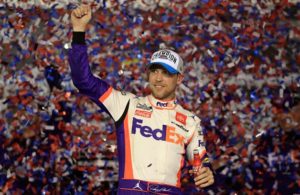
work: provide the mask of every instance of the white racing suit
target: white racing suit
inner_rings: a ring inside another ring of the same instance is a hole
[[[118,160],[119,162],[119,194],[141,194],[145,193],[164,194],[181,194],[180,187],[181,170],[184,164],[185,155],[187,155],[189,161],[192,161],[193,149],[198,148],[203,157],[205,150],[202,130],[200,126],[200,119],[190,112],[184,109],[174,100],[166,102],[156,99],[151,95],[144,97],[138,97],[130,93],[118,91],[114,89],[104,81],[94,76],[91,72],[88,61],[87,46],[82,44],[77,44],[73,42],[72,47],[69,51],[69,60],[73,82],[80,92],[88,96],[97,104],[108,113],[115,122],[117,134]]]

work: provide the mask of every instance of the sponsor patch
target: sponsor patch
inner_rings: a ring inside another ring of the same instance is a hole
[[[159,102],[159,100],[156,104],[156,106],[163,107],[168,107],[168,102]]]
[[[135,115],[147,118],[151,118],[151,116],[152,112],[147,111],[143,110],[135,110]]]
[[[185,125],[186,125],[186,122],[187,116],[181,113],[177,112],[176,113],[175,119],[179,122]]]
[[[175,125],[181,129],[186,132],[189,132],[189,130],[188,130],[182,125],[176,123],[172,121],[170,122]]]
[[[177,144],[183,146],[184,144],[184,136],[181,135],[177,133],[176,134],[175,127],[167,125],[162,125],[162,127],[160,128],[156,128],[156,129],[146,125],[143,125],[143,121],[142,119],[138,119],[134,117],[133,118],[133,124],[131,133],[133,134],[137,134],[139,132],[141,136],[146,137],[144,138],[154,139],[158,141],[165,141],[170,143]]]
[[[202,140],[198,140],[198,147],[205,147],[206,145],[206,143]]]
[[[148,110],[152,112],[153,110],[154,109],[150,106],[148,106],[145,104],[138,103],[136,107],[143,110]]]

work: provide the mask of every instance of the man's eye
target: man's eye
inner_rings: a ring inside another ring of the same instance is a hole
[[[163,74],[167,76],[171,76],[172,74],[165,70],[164,69]]]

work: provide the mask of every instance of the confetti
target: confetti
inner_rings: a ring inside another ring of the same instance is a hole
[[[92,1],[93,19],[86,33],[90,64],[93,72],[118,89],[141,95],[150,93],[145,80],[145,67],[153,51],[165,47],[177,50],[185,60],[185,78],[178,90],[178,101],[201,118],[207,147],[216,176],[216,185],[205,191],[211,194],[225,193],[230,194],[250,193],[265,194],[279,193],[284,194],[299,194],[299,166],[299,111],[300,73],[299,40],[299,3],[295,1],[234,1],[208,0],[144,1],[104,1]],[[1,104],[0,109],[0,192],[11,194],[21,194],[25,191],[31,194],[81,194],[103,192],[115,194],[118,172],[115,127],[108,115],[87,98],[78,93],[71,80],[66,52],[70,48],[71,32],[68,12],[78,6],[78,1],[23,1],[11,0],[0,4],[0,72],[1,76],[0,87]],[[187,171],[188,165],[182,172],[182,189],[186,194],[197,192]]]

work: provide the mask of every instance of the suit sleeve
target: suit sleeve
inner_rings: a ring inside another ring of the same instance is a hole
[[[73,83],[80,92],[81,93],[87,96],[105,111],[116,121],[121,117],[131,96],[130,94],[121,93],[121,92],[114,89],[108,84],[103,80],[99,78],[94,76],[91,71],[89,64],[87,51],[87,47],[84,42],[84,33],[80,32],[74,32],[73,35],[72,48],[68,52],[68,58],[71,70],[71,75]]]

